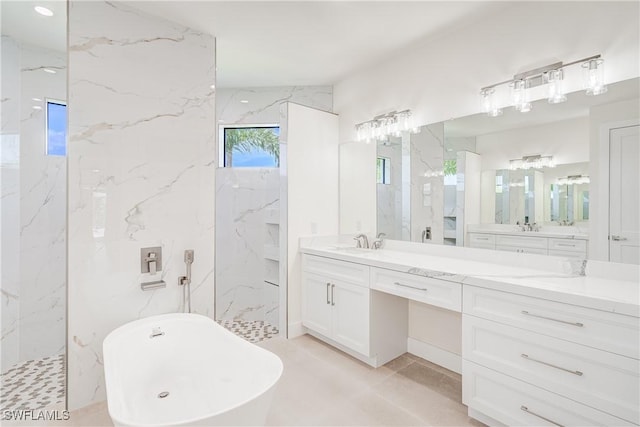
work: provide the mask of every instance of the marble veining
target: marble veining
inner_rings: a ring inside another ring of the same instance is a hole
[[[426,227],[431,227],[431,240],[426,240],[425,243],[442,243],[444,234],[444,222],[443,218],[444,204],[444,185],[441,176],[444,166],[444,126],[441,122],[433,125],[423,126],[420,133],[411,135],[411,182],[411,241],[422,242],[422,234]]]
[[[271,210],[279,207],[279,168],[219,168],[216,172],[216,205],[225,207],[217,209],[215,214],[217,231],[216,238],[216,316],[218,320],[264,321],[266,316],[278,308],[277,297],[273,297],[273,291],[265,281],[277,279],[277,275],[268,271],[271,261],[265,258],[267,245],[276,247],[279,243],[279,232],[266,222]]]
[[[58,156],[46,156],[45,151],[45,98],[64,100],[66,96],[66,58],[64,53],[16,42],[9,37],[3,36],[2,88],[7,95],[2,109],[2,248],[2,330],[2,371],[20,362],[63,354],[65,345],[66,243],[66,158]],[[56,69],[58,74],[44,73],[43,69]]]
[[[221,124],[276,124],[280,122],[279,113],[279,106],[285,102],[293,102],[303,105],[331,112],[333,108],[333,93],[332,86],[287,86],[284,87],[224,88],[217,90],[216,94],[217,104],[217,118]],[[247,100],[249,103],[240,103],[241,100]]]
[[[102,340],[114,328],[138,318],[182,310],[182,290],[178,285],[178,277],[184,274],[183,250],[195,250],[192,283],[192,311],[213,317],[214,250],[215,128],[214,96],[211,85],[215,83],[215,43],[211,36],[144,13],[134,8],[136,2],[70,1],[69,6],[69,220],[69,408],[76,409],[105,398],[102,358]],[[154,276],[140,272],[140,247],[159,246],[163,249],[163,270]],[[140,283],[161,278],[167,283],[167,288],[144,292],[140,288]]]

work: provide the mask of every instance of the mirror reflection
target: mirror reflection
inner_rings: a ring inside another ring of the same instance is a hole
[[[615,105],[638,96],[638,78],[609,85],[608,93],[597,97],[578,92],[569,94],[567,103],[552,105],[545,100],[533,102],[533,110],[526,115],[509,108],[500,118],[479,114],[421,127],[419,133],[390,138],[377,143],[377,231],[386,233],[387,238],[420,242],[472,246],[470,232],[487,231],[513,232],[536,231],[545,233],[570,234],[586,240],[591,209],[590,202],[590,143],[595,122],[591,115],[594,108],[607,109],[602,105]]]

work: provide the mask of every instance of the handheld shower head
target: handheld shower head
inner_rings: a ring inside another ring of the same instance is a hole
[[[194,250],[185,250],[184,255],[184,262],[190,264],[194,262]]]

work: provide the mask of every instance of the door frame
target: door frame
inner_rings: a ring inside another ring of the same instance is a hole
[[[596,161],[590,170],[596,172],[597,182],[590,184],[597,187],[598,199],[604,202],[593,204],[594,198],[590,196],[590,209],[595,215],[597,222],[589,218],[589,258],[597,260],[610,261],[609,249],[610,201],[610,133],[614,129],[636,126],[640,126],[640,119],[635,118],[627,120],[603,123],[599,128],[598,147]],[[590,163],[594,157],[591,155]]]

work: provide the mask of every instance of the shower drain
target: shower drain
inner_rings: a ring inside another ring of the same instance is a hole
[[[169,397],[169,392],[167,391],[163,391],[158,394],[158,398],[162,399],[167,397],[168,395]]]

